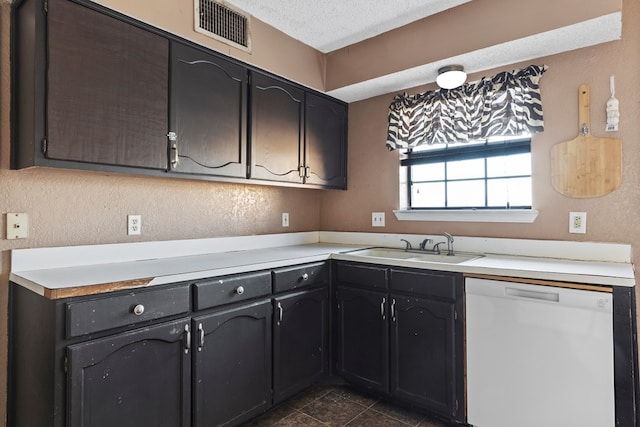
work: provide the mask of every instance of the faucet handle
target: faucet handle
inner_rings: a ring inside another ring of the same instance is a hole
[[[434,241],[430,238],[425,238],[420,244],[420,250],[425,250],[428,243],[432,243]]]

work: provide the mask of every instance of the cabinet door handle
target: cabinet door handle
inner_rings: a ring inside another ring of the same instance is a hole
[[[310,167],[308,166],[306,167],[305,168],[305,178],[310,178]]]
[[[202,349],[204,346],[205,337],[205,333],[202,322],[201,324],[200,322],[198,325],[199,340],[198,347],[198,351],[202,351]]]
[[[381,316],[384,321],[386,318],[385,308],[386,302],[386,298],[384,297],[383,296],[382,301],[380,307],[381,312]]]
[[[281,323],[283,319],[283,310],[282,306],[280,302],[278,302],[277,305],[278,313],[279,323]]]
[[[186,324],[184,330],[185,328],[185,348],[184,350],[185,354],[188,354],[191,348],[191,334],[190,329],[188,324]]]
[[[391,314],[391,318],[394,323],[396,321],[396,317],[395,308],[396,300],[394,299],[392,299],[391,306],[391,310],[390,308]]]
[[[171,144],[171,148],[173,155],[172,154],[171,164],[172,168],[177,168],[177,167],[179,163],[179,159],[177,141],[177,134],[174,132],[169,132],[167,135],[168,139]]]

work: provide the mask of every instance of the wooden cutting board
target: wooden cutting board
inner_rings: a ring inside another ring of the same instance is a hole
[[[622,181],[621,162],[621,153],[622,147],[621,140],[616,138],[599,138],[590,134],[590,90],[588,85],[581,85],[579,89],[579,136],[569,141],[559,143],[552,147],[551,154],[551,178],[553,187],[563,195],[576,198],[590,198],[603,196],[613,191],[619,187]]]

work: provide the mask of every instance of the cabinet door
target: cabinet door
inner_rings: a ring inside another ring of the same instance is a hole
[[[47,142],[46,158],[91,163],[161,169],[167,168],[168,71],[168,41],[162,37],[70,1],[48,0],[48,23]]]
[[[272,371],[271,322],[272,309],[270,300],[264,300],[259,302],[228,309],[193,319],[194,347],[194,374],[193,378],[194,426],[215,426],[236,425],[253,417],[269,408],[271,401],[271,375]]]
[[[462,321],[457,321],[456,306],[454,302],[391,294],[391,392],[394,396],[424,408],[437,411],[448,416],[459,417],[458,408],[462,401],[463,375],[461,363],[456,362],[463,360]]]
[[[251,150],[252,154],[250,178],[287,182],[302,183],[301,169],[304,160],[302,150],[303,144],[304,106],[304,90],[284,82],[253,71],[251,84],[252,114]]]
[[[328,296],[326,287],[314,290],[300,292],[276,298],[274,302],[274,370],[273,374],[274,404],[279,402],[311,385],[323,375],[326,369],[327,359],[328,325]]]
[[[347,380],[372,390],[384,393],[388,393],[389,377],[388,373],[389,361],[388,353],[389,349],[388,324],[387,318],[389,313],[388,296],[384,293],[339,287],[337,291],[338,309],[338,369],[341,375]]]
[[[316,184],[329,188],[337,188],[346,189],[347,151],[347,106],[337,101],[307,93],[305,105],[305,118],[306,122],[305,131],[305,183]]]
[[[168,323],[123,333],[106,338],[94,340],[68,347],[68,400],[69,416],[68,425],[74,427],[82,426],[86,427],[139,426],[147,425],[173,427],[190,425],[190,363],[191,359],[185,327],[189,325],[188,320],[182,319]]]
[[[176,134],[176,140],[170,143],[171,170],[175,172],[237,177],[246,178],[246,135],[248,72],[246,68],[202,51],[176,42],[171,44],[171,109],[170,130]]]

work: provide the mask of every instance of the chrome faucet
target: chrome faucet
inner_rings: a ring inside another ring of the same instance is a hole
[[[454,254],[453,245],[454,239],[452,235],[446,232],[444,234],[447,240],[447,248],[448,250],[447,255],[449,256],[453,256]]]
[[[405,242],[406,246],[405,247],[405,251],[409,251],[412,250],[412,246],[410,242],[409,241],[405,239],[401,239],[402,242]]]

